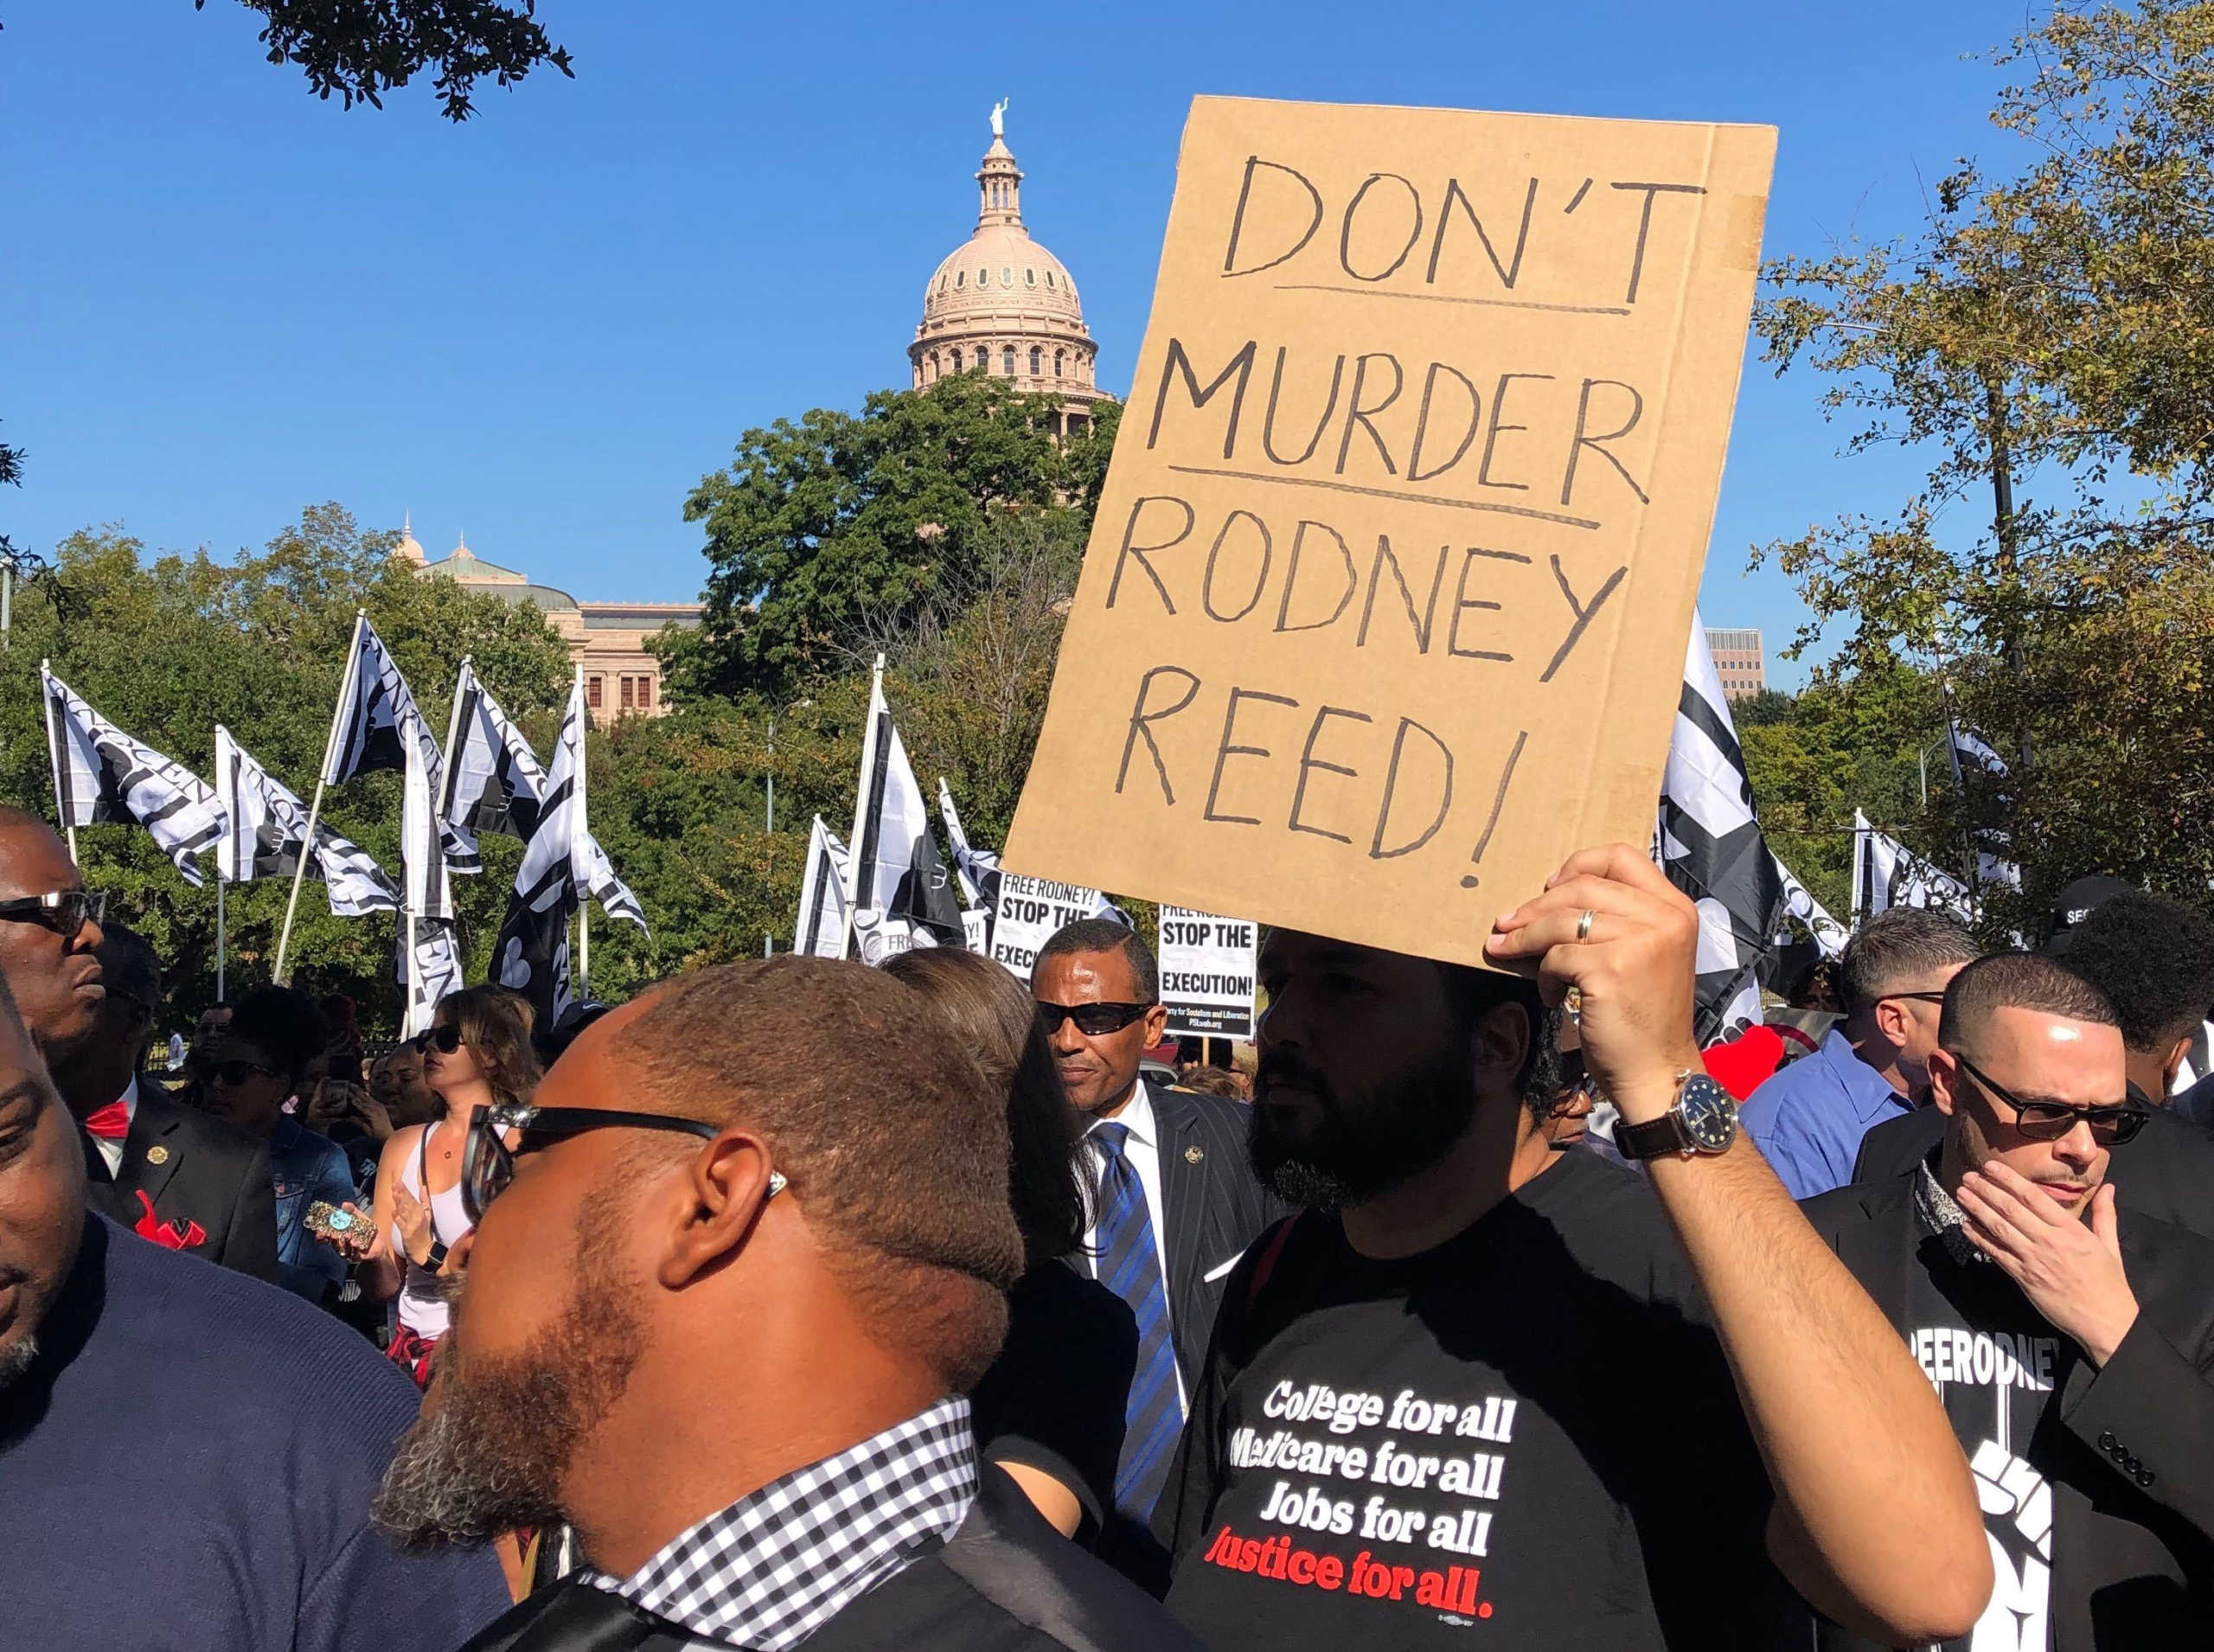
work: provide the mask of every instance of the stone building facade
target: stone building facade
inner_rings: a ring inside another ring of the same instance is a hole
[[[563,590],[531,582],[526,574],[485,561],[460,542],[449,556],[431,562],[412,533],[411,522],[394,554],[413,564],[419,577],[447,577],[469,589],[497,597],[513,605],[534,603],[584,669],[587,706],[598,719],[630,714],[660,715],[668,709],[660,663],[646,649],[645,643],[667,623],[696,627],[702,611],[701,604],[579,600]]]

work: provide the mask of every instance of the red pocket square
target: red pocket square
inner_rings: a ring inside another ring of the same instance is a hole
[[[164,1223],[157,1221],[149,1194],[140,1189],[135,1195],[141,1205],[143,1213],[133,1229],[139,1236],[164,1247],[176,1251],[203,1245],[208,1235],[197,1221],[189,1220],[181,1231],[174,1221]]]

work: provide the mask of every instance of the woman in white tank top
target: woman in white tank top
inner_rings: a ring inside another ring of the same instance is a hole
[[[428,1380],[432,1353],[450,1326],[451,1311],[439,1279],[449,1253],[471,1229],[459,1188],[469,1126],[476,1107],[528,1102],[540,1074],[530,1041],[529,1008],[516,994],[490,985],[466,989],[439,1002],[432,1029],[420,1036],[426,1083],[444,1102],[443,1116],[430,1124],[395,1131],[381,1150],[373,1220],[376,1239],[362,1271],[364,1289],[380,1300],[395,1298],[396,1323],[387,1353],[423,1386]]]

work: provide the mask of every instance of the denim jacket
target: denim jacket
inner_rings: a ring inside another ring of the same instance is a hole
[[[276,1204],[278,1252],[280,1280],[291,1290],[311,1302],[321,1302],[326,1285],[342,1282],[348,1264],[337,1252],[315,1237],[304,1226],[309,1205],[321,1200],[336,1206],[359,1199],[345,1154],[336,1144],[286,1116],[280,1118],[269,1143]]]

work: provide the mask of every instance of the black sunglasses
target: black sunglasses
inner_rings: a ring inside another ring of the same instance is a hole
[[[452,1054],[460,1046],[462,1040],[458,1028],[451,1023],[432,1027],[419,1035],[413,1041],[419,1051],[426,1052],[434,1049],[443,1054]]]
[[[2021,1099],[1991,1079],[1962,1054],[1953,1051],[1954,1060],[1989,1094],[2006,1103],[2017,1115],[2014,1127],[2026,1138],[2041,1141],[2058,1139],[2070,1132],[2079,1122],[2089,1125],[2094,1140],[2102,1145],[2121,1145],[2134,1139],[2147,1124],[2150,1112],[2130,1104],[2077,1109],[2063,1103]]]
[[[214,1066],[209,1071],[210,1078],[227,1085],[236,1086],[245,1083],[254,1075],[280,1076],[275,1069],[242,1059],[234,1059]]]
[[[1072,1021],[1079,1032],[1088,1036],[1101,1036],[1120,1031],[1144,1016],[1154,1007],[1151,1003],[1096,1002],[1071,1006],[1040,1001],[1034,1005],[1040,1028],[1049,1036],[1058,1032],[1064,1021]]]
[[[464,1153],[461,1189],[465,1211],[473,1223],[482,1220],[485,1209],[513,1181],[515,1156],[601,1128],[630,1128],[684,1133],[711,1141],[720,1132],[717,1127],[699,1120],[641,1112],[583,1108],[541,1108],[531,1105],[481,1105],[473,1110]],[[774,1198],[789,1184],[783,1173],[771,1171],[767,1196]],[[517,1138],[511,1148],[506,1138],[511,1130]]]
[[[67,943],[75,940],[87,921],[104,921],[106,895],[80,889],[71,889],[0,901],[0,920],[34,923],[54,931]]]

